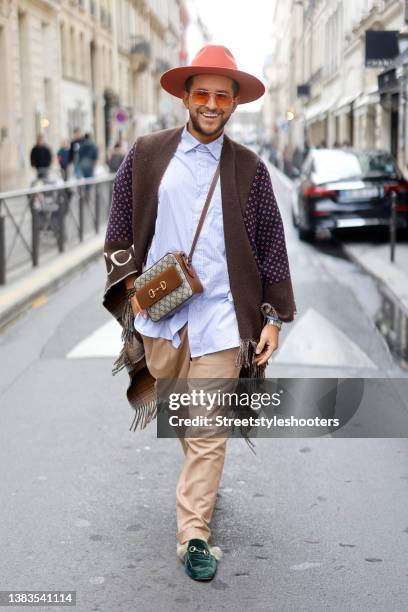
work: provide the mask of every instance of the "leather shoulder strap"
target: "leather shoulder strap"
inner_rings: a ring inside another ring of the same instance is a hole
[[[202,211],[200,217],[195,234],[188,258],[188,262],[191,263],[193,254],[206,216],[216,185],[218,179],[220,174],[220,163],[219,163],[216,170],[211,183],[204,206]]]

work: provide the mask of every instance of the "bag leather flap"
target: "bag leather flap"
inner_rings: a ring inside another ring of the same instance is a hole
[[[181,285],[183,281],[174,265],[172,265],[162,272],[136,291],[136,296],[141,308],[144,309],[151,306]]]

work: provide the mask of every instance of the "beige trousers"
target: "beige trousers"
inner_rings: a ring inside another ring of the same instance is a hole
[[[179,438],[185,455],[183,467],[176,487],[177,539],[181,545],[194,537],[208,541],[211,533],[210,525],[223,468],[228,437],[186,438]],[[240,367],[235,364],[238,351],[238,347],[217,352],[195,358],[191,358],[188,340],[188,329],[187,324],[180,330],[181,343],[178,349],[174,348],[169,340],[142,336],[145,349],[145,356],[148,369],[155,378],[181,378],[186,379],[215,378],[236,379],[239,375]]]

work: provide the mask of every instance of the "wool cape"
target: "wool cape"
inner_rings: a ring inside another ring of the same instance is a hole
[[[296,312],[282,222],[267,169],[261,159],[254,152],[224,135],[220,161],[220,176],[226,259],[231,291],[235,307],[240,338],[238,363],[241,367],[240,378],[263,378],[265,367],[253,364],[253,357],[265,320],[265,312],[273,310],[283,322],[292,321]],[[124,279],[130,275],[141,275],[154,233],[158,204],[158,191],[161,180],[178,146],[184,126],[162,130],[139,137],[135,143],[132,166],[132,202],[123,202],[123,211],[111,208],[104,248],[107,277],[103,299],[103,305],[122,327],[123,347],[113,366],[113,375],[123,368],[128,370],[129,378],[127,398],[135,413],[130,429],[144,428],[157,414],[154,379],[147,370],[141,336],[134,328],[134,317]],[[116,239],[114,229],[115,218],[125,219],[127,214],[131,224],[126,239]],[[121,180],[119,171],[115,181]],[[125,209],[131,205],[131,211]]]

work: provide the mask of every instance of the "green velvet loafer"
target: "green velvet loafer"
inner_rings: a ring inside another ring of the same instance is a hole
[[[178,549],[179,557],[184,563],[186,572],[192,579],[200,581],[207,581],[212,579],[216,572],[218,559],[222,556],[219,547],[209,547],[205,540],[195,538],[183,545],[179,545]]]

